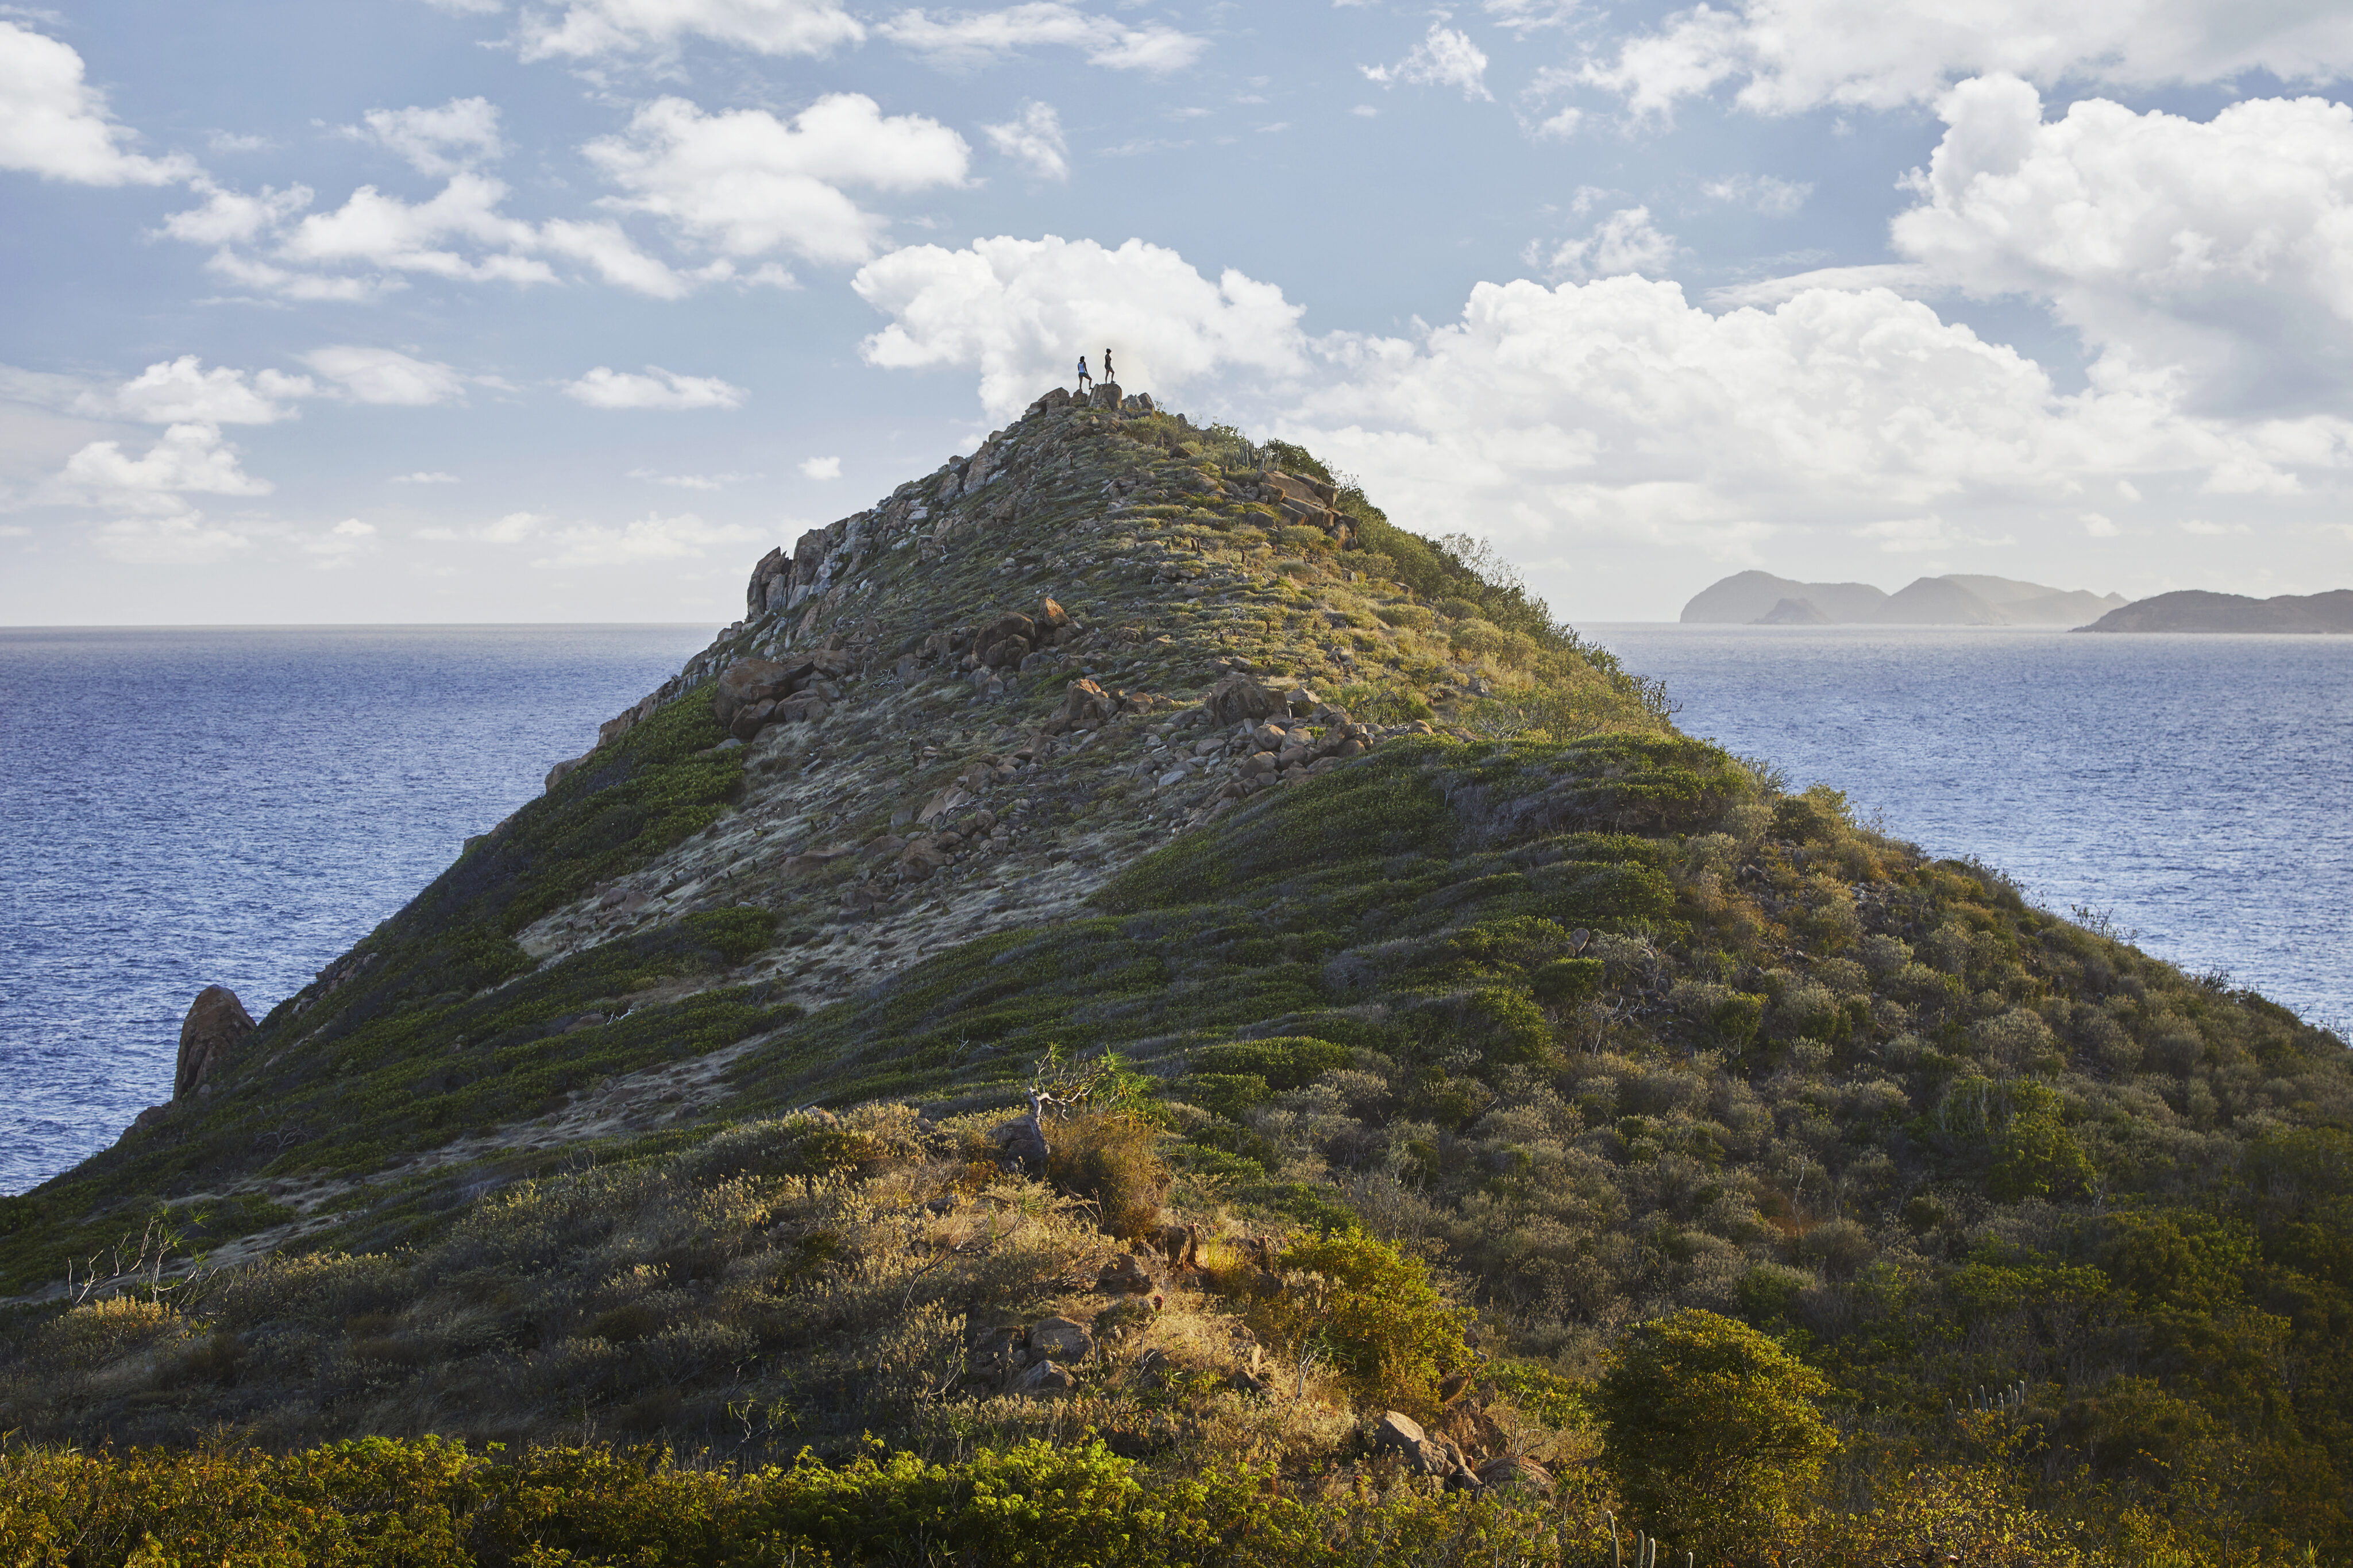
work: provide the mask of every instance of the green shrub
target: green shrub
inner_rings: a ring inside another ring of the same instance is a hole
[[[1533,991],[1539,1000],[1553,1005],[1570,1005],[1598,997],[1605,979],[1605,965],[1599,959],[1558,959],[1538,969],[1532,977]]]
[[[1346,1047],[1321,1039],[1303,1037],[1276,1037],[1201,1047],[1191,1053],[1193,1064],[1198,1073],[1257,1077],[1275,1091],[1300,1089],[1326,1072],[1348,1066],[1353,1057]]]
[[[1431,1284],[1425,1264],[1356,1229],[1294,1239],[1276,1259],[1289,1279],[1282,1293],[1253,1305],[1250,1321],[1260,1332],[1294,1355],[1312,1351],[1334,1364],[1360,1408],[1426,1413],[1436,1409],[1436,1384],[1445,1373],[1472,1361],[1462,1335],[1467,1315],[1447,1304]]]
[[[1711,1561],[1724,1555],[1748,1556],[1754,1544],[1783,1524],[1838,1442],[1813,1403],[1831,1391],[1828,1381],[1764,1335],[1739,1322],[1700,1309],[1685,1309],[1630,1330],[1620,1343],[1599,1387],[1605,1462],[1629,1507],[1654,1535]]]

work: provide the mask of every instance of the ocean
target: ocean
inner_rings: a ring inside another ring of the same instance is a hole
[[[479,834],[536,795],[549,764],[586,748],[601,721],[659,683],[709,641],[708,627],[529,627],[0,631],[0,1193],[21,1192],[111,1143],[141,1109],[169,1097],[180,1017],[205,984],[228,984],[258,1017],[411,898]],[[2033,630],[1588,626],[1634,669],[1665,678],[1684,728],[1848,793],[1859,814],[1939,855],[1979,857],[2054,910],[2083,905],[2193,973],[2220,970],[2314,1018],[2343,1027],[2353,1004],[2353,638],[2083,637]]]
[[[227,984],[258,1018],[400,907],[454,858],[463,844],[538,794],[548,766],[591,745],[598,724],[669,677],[712,636],[709,626],[429,626],[156,630],[0,628],[0,1193],[21,1192],[111,1143],[142,1109],[170,1098],[181,1017],[206,984]]]
[[[2196,974],[2221,973],[2344,1034],[2353,1020],[2353,637],[2090,634],[2018,628],[1773,627],[1625,625],[1585,628],[1632,669],[1665,679],[1681,727],[1782,767],[1798,788],[1818,781],[1845,791],[1857,816],[1940,857],[1973,857],[2007,873],[2030,898],[2063,914],[2085,910],[2147,950]]]

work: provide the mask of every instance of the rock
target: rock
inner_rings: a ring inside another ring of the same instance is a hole
[[[778,706],[776,702],[763,700],[738,709],[729,725],[730,733],[733,738],[747,742],[755,737],[759,731],[776,714]]]
[[[172,1107],[168,1105],[148,1107],[142,1110],[121,1136],[119,1142],[150,1131],[170,1119]]]
[[[965,1357],[966,1375],[1000,1387],[1021,1369],[1024,1359],[1024,1330],[1018,1325],[988,1325],[967,1321],[965,1335]]]
[[[588,758],[585,755],[559,762],[553,766],[545,777],[543,793],[551,793],[563,780],[579,768]]]
[[[1155,1282],[1140,1259],[1132,1254],[1124,1254],[1103,1267],[1098,1276],[1097,1289],[1103,1294],[1145,1295],[1155,1289]]]
[[[1077,1380],[1071,1372],[1050,1360],[1040,1360],[1015,1375],[1010,1385],[1011,1393],[1040,1396],[1049,1396],[1071,1393],[1076,1389]]]
[[[1318,707],[1320,700],[1314,692],[1303,687],[1294,689],[1284,695],[1283,700],[1291,714],[1296,717],[1306,718]]]
[[[981,629],[975,638],[973,649],[977,664],[992,668],[1012,668],[1037,647],[1037,625],[1029,616],[1017,613],[1009,613],[997,617]]]
[[[1213,723],[1222,728],[1267,719],[1283,708],[1274,694],[1248,675],[1235,673],[1219,679],[1203,703]]]
[[[1261,751],[1245,757],[1240,765],[1240,771],[1245,778],[1257,778],[1271,777],[1277,770],[1278,761],[1274,752]]]
[[[1048,733],[1057,733],[1071,730],[1092,730],[1108,722],[1118,714],[1120,705],[1118,700],[1092,679],[1083,679],[1069,684],[1063,704],[1048,720],[1044,727]]]
[[[1121,405],[1124,411],[1133,413],[1150,414],[1155,411],[1155,403],[1150,395],[1139,393],[1128,395],[1122,399]]]
[[[778,701],[802,688],[815,670],[814,661],[803,659],[788,665],[773,659],[753,658],[737,660],[720,675],[713,700],[714,714],[722,724],[732,728],[739,710],[759,703]]]
[[[1498,1490],[1521,1489],[1549,1497],[1554,1489],[1553,1478],[1548,1470],[1533,1459],[1506,1455],[1489,1461],[1476,1470],[1477,1479],[1485,1487]]]
[[[230,1053],[257,1026],[237,995],[226,987],[212,984],[198,994],[183,1021],[173,1098],[174,1104],[199,1091],[224,1067]]]
[[[1170,1225],[1163,1229],[1159,1240],[1161,1249],[1168,1258],[1172,1269],[1183,1269],[1198,1267],[1201,1229],[1198,1225]]]
[[[908,881],[923,881],[950,863],[949,856],[934,838],[923,837],[911,841],[900,858],[900,868]]]
[[[1072,629],[1074,626],[1071,618],[1060,605],[1051,597],[1042,599],[1037,624],[1041,630],[1050,630],[1059,636]]]
[[[1025,1115],[993,1129],[992,1137],[1001,1150],[1003,1162],[1033,1171],[1042,1171],[1050,1156],[1050,1146],[1034,1119]]]
[[[1394,1450],[1399,1454],[1408,1467],[1423,1475],[1450,1477],[1466,1469],[1459,1461],[1459,1452],[1444,1442],[1431,1440],[1419,1424],[1401,1413],[1387,1410],[1374,1434],[1375,1452]]]
[[[1092,392],[1090,406],[1098,409],[1117,410],[1121,407],[1123,395],[1121,389],[1116,383],[1105,382],[1097,385]]]
[[[1159,787],[1170,787],[1183,783],[1191,776],[1188,769],[1179,766],[1170,769],[1157,777],[1156,783]]]
[[[1027,1342],[1032,1361],[1055,1357],[1066,1363],[1081,1363],[1094,1352],[1095,1341],[1086,1327],[1068,1318],[1050,1317],[1029,1326]]]

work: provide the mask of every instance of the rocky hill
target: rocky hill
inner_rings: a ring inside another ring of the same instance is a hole
[[[1470,542],[1419,539],[1297,447],[1254,445],[1105,389],[1084,406],[1055,393],[972,453],[755,564],[742,621],[637,703],[391,921],[259,1021],[216,990],[191,1009],[176,1094],[100,1158],[0,1208],[0,1426],[38,1445],[161,1445],[196,1458],[84,1461],[58,1447],[0,1450],[0,1529],[114,1531],[123,1562],[159,1517],[125,1500],[236,1484],[246,1513],[188,1513],[156,1540],[193,1561],[242,1549],[210,1521],[269,1519],[280,1541],[377,1540],[385,1509],[448,1533],[453,1561],[906,1561],[956,1545],[952,1561],[1343,1563],[1591,1560],[1666,1545],[1704,1561],[2239,1562],[2353,1548],[2353,1079],[2343,1041],[2217,976],[2192,977],[2027,901],[2002,878],[1855,825],[1840,798],[1676,732],[1662,692],[1578,640]],[[599,1447],[640,1442],[774,1470],[650,1470]],[[512,1467],[426,1444],[427,1434],[516,1445]],[[690,1550],[669,1530],[686,1517],[737,1521]]]
[[[2108,633],[2187,632],[2192,633],[2342,634],[2353,631],[2353,590],[2339,590],[2306,595],[2278,595],[2266,599],[2196,590],[2185,590],[2153,596],[2114,610],[2080,631]]]

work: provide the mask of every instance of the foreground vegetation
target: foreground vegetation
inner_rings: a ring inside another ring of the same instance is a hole
[[[0,1255],[26,1283],[169,1196],[145,1279],[16,1309],[0,1326],[0,1539],[26,1561],[1319,1563],[1612,1561],[1646,1533],[1699,1563],[2289,1563],[2353,1556],[2353,1075],[2342,1040],[2215,976],[2194,978],[2024,900],[2000,876],[1857,826],[1840,798],[1672,731],[1661,695],[1583,646],[1473,550],[1396,531],[1344,484],[1356,549],[1483,672],[1432,735],[1265,793],[1124,866],[1072,917],[1033,921],[909,962],[892,978],[805,1015],[739,973],[791,931],[769,909],[718,906],[533,970],[512,938],[532,918],[716,820],[744,781],[699,701],[668,710],[492,837],[256,1037],[289,1049],[157,1143],[132,1145],[0,1213]],[[734,1048],[717,1110],[656,1133],[421,1168],[265,1262],[206,1273],[185,1261],[203,1197],[225,1171],[333,1176],[552,1106],[598,1073]],[[992,1361],[1008,1331],[1053,1317],[1088,1330],[1066,1387],[1014,1387]],[[1447,1488],[1377,1438],[1386,1412],[1416,1419],[1483,1479]],[[1438,656],[1362,628],[1363,703],[1422,701],[1401,658]],[[1060,1105],[1042,1159],[1008,1158],[1002,1127],[1032,1089]],[[1124,437],[1189,462],[1228,437],[1138,420]],[[1120,804],[1038,792],[1036,822]]]

